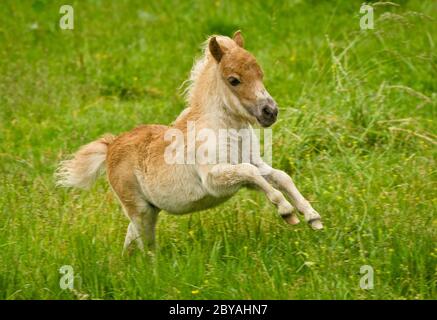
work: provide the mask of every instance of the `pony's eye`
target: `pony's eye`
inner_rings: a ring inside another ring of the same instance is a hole
[[[229,83],[233,86],[236,86],[241,83],[240,80],[234,77],[229,77],[228,79]]]

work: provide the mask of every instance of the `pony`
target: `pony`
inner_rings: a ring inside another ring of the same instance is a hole
[[[189,123],[194,124],[197,129],[206,129],[215,134],[224,129],[247,130],[253,140],[259,142],[253,132],[255,126],[267,128],[276,122],[278,114],[278,106],[263,84],[263,72],[253,55],[244,49],[244,39],[240,30],[231,37],[215,35],[208,38],[203,47],[203,56],[193,65],[186,93],[187,106],[171,125],[167,126],[158,124],[142,125],[128,132],[116,136],[108,134],[82,147],[69,159],[61,162],[56,172],[57,184],[66,187],[88,188],[105,169],[110,185],[129,220],[123,251],[129,250],[135,241],[141,250],[154,247],[156,225],[160,211],[178,215],[208,209],[230,199],[241,187],[253,187],[263,192],[271,203],[275,205],[280,216],[288,223],[294,225],[300,222],[295,209],[302,213],[306,222],[314,229],[322,229],[321,216],[301,194],[288,174],[272,167],[253,151],[249,160],[241,161],[241,150],[233,151],[239,153],[231,160],[227,157],[215,162],[172,162],[165,158],[175,141],[168,140],[167,133],[173,130],[182,133],[182,153],[199,151],[200,145],[190,143]],[[231,141],[241,142],[241,136],[234,136],[229,139],[223,139],[209,146],[218,151],[229,150]]]

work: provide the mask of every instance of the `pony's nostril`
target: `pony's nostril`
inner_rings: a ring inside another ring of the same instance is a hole
[[[264,106],[262,110],[262,111],[264,115],[269,117],[273,116],[273,110],[268,106]]]
[[[278,113],[278,109],[277,108],[273,108],[269,106],[264,106],[262,109],[263,116],[269,119],[272,119],[276,117]]]

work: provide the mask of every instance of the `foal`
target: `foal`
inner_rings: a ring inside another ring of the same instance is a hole
[[[107,135],[80,148],[71,160],[62,161],[57,171],[58,184],[63,186],[88,188],[105,168],[109,182],[130,221],[124,244],[125,251],[134,240],[142,250],[145,244],[153,245],[155,237],[155,228],[159,212],[163,210],[173,214],[184,214],[212,207],[228,199],[244,186],[253,186],[265,193],[267,197],[277,208],[279,213],[285,221],[291,224],[298,224],[299,220],[292,206],[283,194],[290,198],[297,210],[303,213],[305,220],[315,229],[321,229],[322,225],[320,216],[298,190],[292,180],[285,172],[272,168],[257,155],[252,155],[250,162],[234,161],[221,161],[214,163],[169,163],[164,156],[171,144],[165,135],[171,130],[180,130],[189,146],[189,123],[194,123],[197,129],[206,128],[215,133],[223,129],[246,129],[253,133],[252,125],[257,124],[266,128],[276,122],[278,107],[263,85],[263,72],[253,56],[243,48],[244,42],[241,32],[237,30],[232,39],[224,36],[213,36],[208,39],[203,56],[193,67],[190,79],[191,84],[187,91],[188,108],[183,111],[171,126],[157,125],[144,125],[118,136]],[[230,149],[228,140],[217,143],[217,151]],[[198,145],[183,147],[183,152],[197,151]],[[273,185],[284,193],[278,191]]]

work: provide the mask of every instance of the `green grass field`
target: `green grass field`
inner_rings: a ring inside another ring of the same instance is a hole
[[[375,30],[360,30],[360,1],[76,1],[69,1],[75,10],[74,30],[61,30],[59,8],[65,1],[2,1],[0,12],[0,299],[436,299],[437,253],[436,240],[437,49],[437,1],[394,1],[400,5],[375,5]],[[265,72],[267,87],[280,106],[280,120],[273,126],[274,165],[288,172],[324,219],[325,229],[317,233],[303,223],[297,226],[286,225],[263,195],[253,191],[243,190],[225,204],[205,212],[179,217],[162,214],[158,226],[158,249],[154,257],[137,253],[129,258],[120,256],[128,222],[103,177],[90,191],[66,190],[55,187],[53,174],[58,162],[79,147],[107,132],[118,134],[143,123],[170,123],[185,107],[179,86],[186,80],[195,57],[200,55],[200,44],[212,33],[230,35],[239,28],[244,32],[247,48],[257,57]],[[71,264],[77,277],[74,291],[61,290],[59,267]],[[374,289],[360,289],[360,268],[364,264],[374,268]]]

